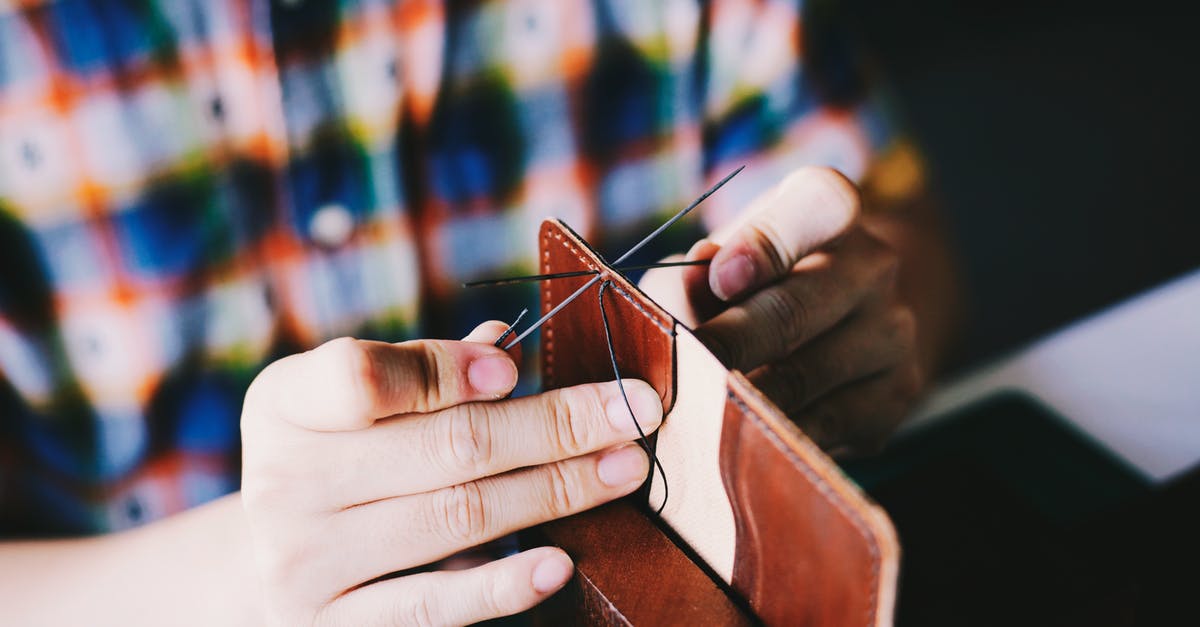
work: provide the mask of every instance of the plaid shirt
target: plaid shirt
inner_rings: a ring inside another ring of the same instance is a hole
[[[460,281],[534,270],[537,225],[545,216],[560,216],[605,250],[620,249],[735,165],[749,164],[745,173],[708,203],[702,221],[720,223],[768,184],[799,164],[830,164],[857,178],[887,137],[878,117],[840,86],[855,84],[836,62],[823,83],[801,58],[814,40],[836,52],[837,45],[803,27],[797,0],[513,0],[509,1],[355,0],[0,0],[0,533],[94,533],[124,528],[187,508],[238,488],[240,403],[249,380],[270,360],[341,334],[395,340],[423,335],[454,337],[484,319],[510,317],[537,297],[532,290],[495,289],[464,293]],[[692,223],[646,258],[681,247],[705,225]]]

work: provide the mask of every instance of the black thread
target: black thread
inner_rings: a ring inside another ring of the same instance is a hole
[[[537,329],[567,306],[600,280],[601,276],[597,270],[594,277],[553,308],[510,342],[504,349],[509,350]]]
[[[654,469],[658,469],[663,485],[663,500],[656,512],[660,516],[667,502],[669,488],[664,469],[639,422],[629,400],[622,381],[603,298],[605,290],[612,286],[617,289],[610,278],[600,283],[598,302],[611,364],[617,384],[623,400],[639,435],[638,443],[651,460],[647,481],[651,481]],[[601,279],[602,275],[598,269],[560,273],[487,280],[464,283],[464,287],[471,287],[593,275],[591,279],[535,322],[506,346],[505,350],[510,349],[549,320]],[[692,210],[744,169],[743,165],[727,175],[687,206],[669,219],[628,250],[612,264],[614,271],[706,264],[710,261],[674,262],[617,268],[620,264]],[[510,335],[528,310],[526,308],[495,343],[497,347]]]
[[[743,165],[731,172],[711,187],[686,207],[678,212],[623,254],[611,266],[618,266],[637,251],[643,247],[674,223],[681,219],[743,170],[747,166]],[[511,342],[505,346],[505,350],[510,349],[541,326],[584,292],[600,280],[600,275],[597,271],[594,277],[522,332]]]
[[[596,270],[582,270],[557,273],[486,279],[462,283],[462,288],[470,288],[486,286],[496,286],[538,281],[584,276],[596,274]],[[711,260],[698,260],[694,261],[664,262],[620,267],[612,269],[622,273],[632,271],[687,266],[705,266],[711,264]]]
[[[611,265],[618,266],[627,259],[676,222],[681,219],[743,170],[747,166],[743,165],[728,174],[721,180],[707,190],[686,207],[677,213],[628,250]]]
[[[599,307],[608,351],[615,378],[624,403],[639,435],[639,443],[650,459],[651,465],[647,480],[651,480],[655,468],[657,468],[662,479],[663,491],[663,499],[655,514],[661,514],[667,502],[669,490],[665,471],[638,420],[625,390],[617,361],[608,318],[604,304],[604,291],[613,285],[611,280],[605,280],[600,284],[598,298]]]

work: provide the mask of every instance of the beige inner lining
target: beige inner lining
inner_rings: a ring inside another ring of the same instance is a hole
[[[669,493],[662,517],[703,560],[726,582],[731,582],[736,540],[734,515],[719,471],[719,450],[727,396],[727,370],[683,325],[676,325],[677,369],[676,403],[659,429],[656,450],[667,478]],[[655,472],[650,492],[650,505],[656,509],[662,502],[662,482]]]

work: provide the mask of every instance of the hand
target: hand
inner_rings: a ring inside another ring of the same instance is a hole
[[[898,298],[896,284],[899,256],[861,226],[860,197],[856,187],[838,172],[821,168],[800,169],[754,201],[738,223],[698,243],[688,252],[687,260],[712,259],[711,266],[654,270],[643,279],[642,287],[682,321],[694,328],[699,338],[730,368],[742,371],[823,448],[862,450],[878,449],[905,415],[924,385],[917,353],[916,324],[912,310]]]
[[[503,400],[516,383],[517,369],[510,355],[489,344],[505,329],[502,323],[487,323],[463,341],[416,341],[397,344],[341,339],[270,365],[254,382],[246,397],[242,422],[244,451],[243,498],[271,620],[281,624],[464,624],[515,613],[537,604],[565,584],[574,567],[561,549],[543,546],[464,571],[403,573],[523,528],[584,510],[634,491],[647,477],[648,461],[640,447],[626,443],[638,436],[615,382],[577,386],[527,398]],[[647,432],[658,427],[663,409],[656,391],[640,381],[624,382],[637,418]]]

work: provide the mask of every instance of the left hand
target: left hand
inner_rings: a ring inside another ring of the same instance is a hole
[[[756,199],[737,223],[697,243],[687,255],[686,260],[713,259],[710,266],[652,270],[642,281],[643,289],[693,330],[727,367],[742,371],[824,449],[868,451],[879,448],[911,408],[924,383],[916,342],[917,327],[912,309],[900,300],[895,286],[900,256],[865,229],[860,218],[861,200],[857,187],[842,175],[827,168],[802,168]]]

